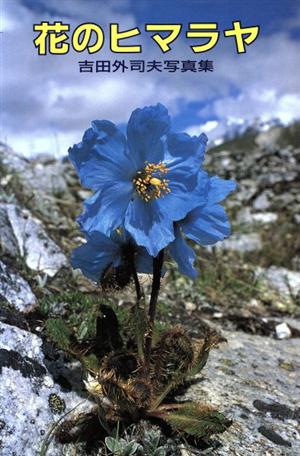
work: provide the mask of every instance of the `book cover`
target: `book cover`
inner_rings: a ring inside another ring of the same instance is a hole
[[[1,117],[0,124],[0,456],[116,455],[157,456],[300,454],[299,434],[300,240],[300,3],[296,0],[26,0],[0,0]]]

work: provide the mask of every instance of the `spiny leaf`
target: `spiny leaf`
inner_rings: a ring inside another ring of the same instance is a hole
[[[193,348],[191,340],[184,329],[180,326],[176,326],[162,334],[160,339],[156,347],[156,351],[154,356],[155,366],[154,364],[155,378],[160,384],[167,384],[171,382],[181,374],[187,373],[193,361]]]
[[[211,349],[215,347],[220,343],[227,340],[214,331],[212,331],[205,336],[204,341],[201,346],[198,350],[199,350],[194,359],[193,365],[188,375],[194,375],[200,372],[205,366],[207,362],[209,355]]]
[[[65,323],[61,318],[52,318],[47,320],[46,325],[46,330],[49,337],[61,348],[65,350],[71,349],[70,348],[71,340],[71,335],[72,335],[70,330]]]
[[[169,412],[165,414],[164,418],[174,429],[199,438],[207,437],[213,434],[224,432],[231,424],[232,422],[219,412],[207,406],[202,406],[199,404],[188,403],[174,412]]]
[[[157,397],[154,401],[152,405],[152,409],[155,410],[161,404],[164,399],[171,391],[177,387],[187,379],[187,377],[196,375],[198,373],[204,368],[207,362],[211,348],[215,347],[220,343],[227,340],[214,331],[211,331],[205,335],[204,342],[203,340],[200,346],[194,348],[194,358],[191,366],[187,369],[182,371],[182,368],[174,369],[173,375],[169,379],[169,381],[165,387],[159,393]],[[163,364],[167,365],[167,361]]]

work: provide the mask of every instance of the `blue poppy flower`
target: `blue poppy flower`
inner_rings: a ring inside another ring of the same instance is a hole
[[[108,236],[122,224],[131,235],[137,244],[146,248],[150,255],[155,256],[174,239],[173,222],[184,218],[189,211],[195,207],[196,203],[193,193],[197,185],[197,174],[204,157],[205,146],[207,141],[206,136],[192,137],[183,133],[178,134],[170,132],[170,118],[167,110],[162,104],[138,109],[132,113],[127,126],[127,138],[109,121],[92,121],[92,127],[85,132],[82,142],[69,149],[69,156],[77,171],[84,186],[96,192],[84,203],[85,209],[78,220],[83,232],[99,231]]]
[[[175,239],[169,246],[169,250],[170,254],[177,263],[179,267],[180,272],[194,279],[197,275],[197,272],[193,265],[196,258],[195,253],[183,237],[183,233],[188,238],[203,246],[210,245],[222,240],[230,235],[230,224],[224,208],[219,203],[231,192],[236,188],[235,182],[228,180],[224,180],[216,176],[210,177],[203,171],[199,171],[198,184],[195,194],[198,193],[197,197],[198,205],[192,210],[181,220],[175,223],[175,231],[176,235]]]
[[[136,246],[128,234],[123,231],[121,234],[115,232],[110,238],[102,233],[94,231],[87,234],[87,242],[74,250],[71,256],[71,264],[74,269],[81,269],[82,273],[88,278],[94,281],[102,283],[109,274],[113,272],[121,277],[121,279],[128,283],[132,274],[132,266],[131,261],[134,261],[135,265],[136,271],[142,273],[152,273],[153,258],[147,252],[143,247]]]

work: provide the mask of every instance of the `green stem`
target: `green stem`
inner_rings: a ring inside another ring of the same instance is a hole
[[[149,372],[151,355],[152,343],[154,324],[156,312],[157,303],[160,287],[163,263],[164,259],[164,250],[162,249],[159,253],[153,260],[153,277],[151,295],[149,307],[148,318],[148,328],[147,333],[145,337],[145,372],[148,376]]]

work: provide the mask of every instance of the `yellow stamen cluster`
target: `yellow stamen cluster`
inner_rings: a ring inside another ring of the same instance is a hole
[[[168,172],[168,169],[164,163],[161,162],[157,164],[150,163],[146,163],[145,168],[141,171],[139,171],[133,180],[136,190],[139,196],[146,202],[162,197],[171,192],[168,186],[169,180],[162,177]]]

